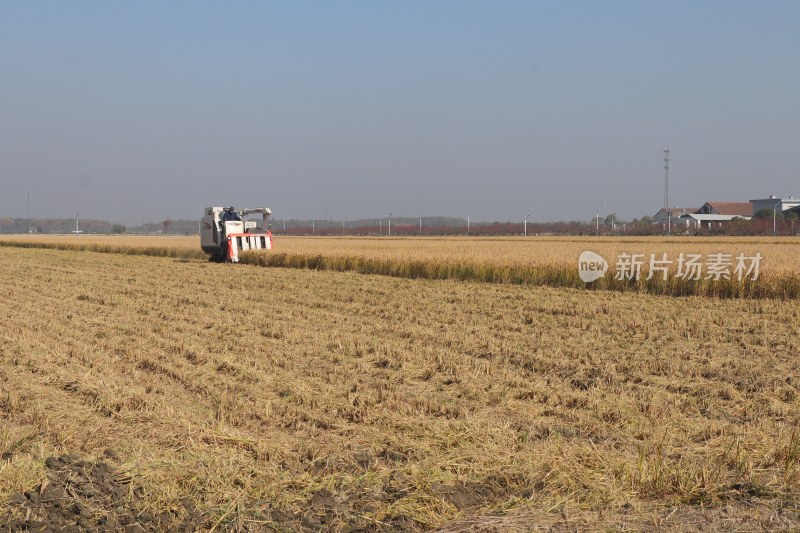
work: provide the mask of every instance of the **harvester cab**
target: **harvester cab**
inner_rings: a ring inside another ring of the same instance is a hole
[[[237,209],[233,207],[207,207],[201,221],[201,246],[203,251],[210,255],[210,260],[220,262],[239,262],[239,252],[245,250],[272,250],[272,235],[268,225],[271,215],[270,207]],[[256,220],[248,220],[247,216],[261,213],[262,217],[260,223]]]

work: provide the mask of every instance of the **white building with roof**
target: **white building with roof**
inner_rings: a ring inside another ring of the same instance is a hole
[[[653,221],[657,223],[667,224],[668,218],[672,217],[672,223],[674,223],[683,215],[696,212],[699,209],[696,207],[676,207],[667,209],[661,208],[653,217]]]
[[[748,220],[752,217],[746,217],[739,215],[706,214],[700,213],[692,213],[681,216],[680,220],[686,223],[687,226],[697,228],[711,228],[715,223],[718,227],[722,225],[722,223],[729,222],[736,219],[744,220]]]
[[[765,209],[771,211],[774,209],[777,212],[783,212],[800,207],[800,199],[793,196],[786,198],[782,197],[780,198],[772,194],[769,198],[750,200],[752,207],[752,215],[754,215],[760,211]]]

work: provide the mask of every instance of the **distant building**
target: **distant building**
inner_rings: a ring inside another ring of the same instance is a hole
[[[753,213],[751,202],[707,202],[699,209],[694,213],[705,215],[717,215],[739,217],[749,219]]]
[[[699,208],[687,208],[677,207],[669,209],[660,209],[653,218],[654,222],[665,225],[669,222],[677,227],[679,223],[688,227],[701,228],[708,228],[717,227],[736,219],[750,220],[759,211],[765,210],[783,213],[790,212],[800,214],[800,199],[793,196],[786,198],[773,195],[768,198],[751,200],[747,202],[707,202]]]
[[[668,209],[661,208],[653,217],[653,222],[667,224],[670,212],[673,223],[683,215],[690,213],[694,213],[699,209],[696,207],[676,207]]]
[[[688,227],[699,228],[711,228],[715,226],[721,226],[726,223],[736,219],[750,220],[752,213],[752,208],[750,202],[708,202],[694,212],[681,216],[681,221],[685,223]]]
[[[774,209],[778,212],[783,212],[791,210],[797,210],[800,206],[800,199],[790,196],[787,198],[779,198],[772,194],[769,198],[750,200],[752,208],[751,214],[754,215],[760,211],[765,209],[771,211]]]
[[[699,228],[710,228],[713,226],[722,226],[724,222],[729,222],[735,219],[748,220],[752,217],[745,217],[738,215],[705,214],[693,213],[689,214],[683,215],[680,220],[690,227]]]

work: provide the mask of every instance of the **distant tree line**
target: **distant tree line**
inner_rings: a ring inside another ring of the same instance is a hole
[[[196,234],[198,230],[198,221],[186,220],[171,220],[154,223],[147,223],[137,226],[130,227],[123,224],[101,220],[87,219],[79,219],[79,228],[82,233],[113,234],[140,233]],[[0,218],[0,233],[43,233],[47,234],[70,233],[76,229],[76,222],[75,218],[65,219],[36,219],[14,218]]]
[[[657,223],[649,216],[628,221],[613,219],[611,215],[599,220],[579,221],[527,222],[527,235],[593,235],[597,233],[604,235],[630,235],[641,236],[666,234],[668,230],[675,235],[768,235],[773,233],[773,211],[765,208],[749,220],[735,219],[729,222],[706,224],[696,227],[693,221],[689,226],[683,221],[673,222],[669,229],[665,223]],[[276,235],[367,235],[376,236],[389,234],[389,218],[375,218],[350,221],[281,219],[272,221],[271,228]],[[183,235],[194,235],[198,233],[198,220],[165,220],[158,222],[150,222],[131,227],[119,223],[90,219],[79,219],[80,229],[82,233],[113,234],[136,233]],[[422,226],[419,217],[399,217],[390,219],[392,236],[437,235],[467,235],[467,220],[453,217],[422,217]],[[72,233],[75,229],[75,219],[44,219],[0,218],[0,233]],[[524,222],[471,222],[468,235],[481,236],[501,236],[520,235],[524,233]],[[800,232],[800,218],[796,211],[775,214],[774,231],[780,235],[794,235]]]
[[[599,220],[580,221],[527,222],[527,232],[528,236],[539,235],[589,236],[594,234],[609,235],[650,236],[663,235],[669,231],[674,235],[772,235],[772,210],[766,210],[749,220],[740,219],[696,227],[693,222],[688,225],[684,221],[675,222],[669,227],[664,223],[657,223],[649,216],[627,220],[614,219],[611,215]],[[273,232],[278,235],[329,235],[371,236],[388,235],[388,219],[379,219],[352,221],[286,221],[285,231],[281,220],[273,222]],[[421,228],[418,218],[392,218],[391,235],[406,236],[467,235],[467,219],[423,218]],[[525,230],[523,221],[517,222],[471,222],[468,235],[477,236],[501,236],[522,235]],[[793,235],[800,232],[800,224],[797,213],[788,212],[783,214],[778,213],[775,222],[776,233],[780,235]]]

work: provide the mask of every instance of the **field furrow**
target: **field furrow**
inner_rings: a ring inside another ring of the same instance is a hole
[[[92,459],[112,457],[128,473],[154,517],[170,511],[176,525],[187,512],[186,499],[212,524],[233,528],[271,524],[279,529],[357,527],[391,530],[428,529],[483,515],[533,516],[542,524],[566,514],[616,527],[625,520],[667,515],[679,506],[716,506],[754,497],[770,510],[779,502],[798,502],[800,383],[795,376],[800,343],[800,311],[794,303],[777,300],[731,300],[397,278],[357,274],[217,264],[166,258],[5,247],[0,248],[0,421],[0,499],[40,483],[44,457],[71,452]]]

